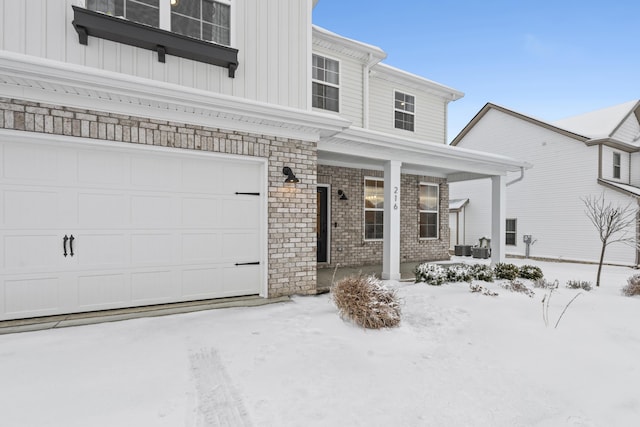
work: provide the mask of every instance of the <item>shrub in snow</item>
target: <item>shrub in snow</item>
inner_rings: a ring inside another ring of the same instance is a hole
[[[470,271],[472,278],[478,280],[488,282],[493,282],[494,273],[492,269],[488,265],[482,264],[474,264],[470,266]]]
[[[552,289],[557,289],[559,286],[559,282],[557,279],[552,282],[550,282],[543,278],[541,278],[534,281],[533,285],[535,288]]]
[[[592,289],[592,285],[590,282],[586,281],[573,280],[569,280],[566,284],[566,287],[572,289],[582,289],[586,291],[590,291]]]
[[[543,279],[543,275],[542,271],[539,267],[530,265],[524,265],[519,268],[519,277],[525,279],[535,281]]]
[[[535,295],[534,291],[530,289],[522,282],[514,279],[503,285],[502,287],[513,292],[523,293],[531,298]]]
[[[395,291],[384,286],[381,281],[372,276],[353,276],[342,279],[334,285],[331,291],[331,296],[338,309],[340,316],[346,318],[363,327],[373,329],[397,326],[400,321],[400,304]]]
[[[470,284],[470,291],[473,293],[482,293],[483,295],[490,296],[498,296],[498,293],[490,290],[480,285],[476,284]]]
[[[421,281],[426,283],[430,285],[438,286],[443,284],[447,279],[447,271],[441,266],[437,264],[424,263],[417,266],[415,270],[416,279],[416,283]]]
[[[622,289],[622,293],[626,296],[631,296],[640,295],[640,274],[636,274],[628,278],[627,283]]]
[[[505,263],[497,263],[494,269],[494,274],[496,279],[501,279],[512,280],[517,278],[519,274],[519,270],[517,266],[513,264]]]
[[[473,278],[470,269],[469,265],[454,265],[448,267],[446,271],[447,281],[450,282],[471,282]]]

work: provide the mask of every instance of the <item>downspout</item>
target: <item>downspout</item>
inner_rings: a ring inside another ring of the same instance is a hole
[[[369,115],[369,86],[370,88],[369,81],[371,67],[379,61],[373,59],[373,54],[369,51],[367,62],[363,66],[363,121],[362,125],[364,129],[368,129],[370,124]]]
[[[511,181],[506,183],[506,186],[509,186],[513,184],[522,180],[523,180],[524,176],[524,172],[525,168],[524,167],[520,167],[520,176]]]

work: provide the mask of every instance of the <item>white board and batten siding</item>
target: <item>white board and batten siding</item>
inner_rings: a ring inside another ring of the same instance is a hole
[[[103,143],[75,138],[36,136],[32,134],[0,134],[0,316],[2,320],[243,295],[266,294],[266,167],[263,160],[116,143]],[[236,192],[261,194],[239,196]]]
[[[159,62],[155,52],[89,36],[89,46],[79,44],[77,34],[72,25],[73,17],[72,5],[84,7],[85,0],[0,0],[0,49],[23,54],[125,74],[288,107],[306,109],[308,104],[309,60],[311,2],[296,0],[233,0],[232,47],[238,49],[239,66],[235,78],[229,78],[227,69],[167,54],[165,63]]]
[[[604,194],[612,203],[627,204],[630,199],[622,194],[605,188],[597,183],[598,173],[598,146],[589,147],[582,142],[545,128],[492,109],[476,124],[457,146],[509,156],[531,163],[533,167],[525,172],[524,179],[507,187],[506,218],[517,219],[516,246],[506,246],[507,254],[525,256],[525,246],[521,238],[525,234],[531,234],[536,241],[531,247],[530,256],[585,261],[598,261],[600,244],[597,232],[586,216],[581,197]],[[466,244],[477,244],[478,238],[490,232],[490,207],[491,187],[489,179],[456,183],[450,183],[450,199],[469,198],[469,203],[466,207]],[[607,250],[605,261],[627,264],[635,264],[635,251],[624,245],[611,245]],[[520,173],[509,173],[508,182],[518,177]]]

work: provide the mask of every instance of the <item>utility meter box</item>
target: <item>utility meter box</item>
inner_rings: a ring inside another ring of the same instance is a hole
[[[532,242],[532,235],[523,235],[523,243],[527,244],[531,244]]]

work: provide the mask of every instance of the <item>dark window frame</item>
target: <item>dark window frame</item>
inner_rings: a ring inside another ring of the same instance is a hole
[[[616,179],[621,179],[621,153],[615,152],[613,154],[613,178]]]
[[[512,246],[517,246],[517,218],[507,218],[505,221],[505,245]],[[511,231],[510,228],[510,221],[513,226]]]
[[[364,177],[363,200],[363,209],[364,213],[363,218],[363,236],[365,241],[382,241],[384,238],[384,178],[368,177]],[[381,188],[382,190],[381,196],[382,198],[381,202],[376,199],[374,203],[376,207],[367,206],[367,196],[378,197],[378,191],[374,194],[368,194],[366,189],[372,186],[367,186],[367,181],[376,182],[375,189]],[[374,223],[369,223],[367,222],[368,216],[374,218]],[[379,201],[383,207],[377,206]],[[367,215],[367,213],[373,213],[373,215]],[[369,234],[372,229],[373,234]]]
[[[415,96],[410,94],[395,90],[394,93],[394,128],[414,132],[415,130]]]
[[[437,240],[440,236],[440,192],[440,186],[435,183],[420,183],[418,190],[418,237],[422,240]],[[436,204],[435,208],[423,208],[423,207],[420,201],[420,194],[423,187],[428,187],[435,188],[436,192]],[[435,215],[435,235],[430,235],[428,231],[431,223],[422,221],[424,215],[425,219]],[[425,231],[423,236],[423,230]]]
[[[340,61],[336,59],[313,53],[312,56],[312,107],[334,112],[340,112]],[[327,64],[335,64],[337,70],[335,71],[328,67]]]

